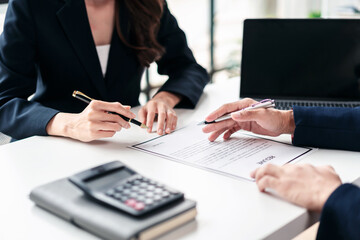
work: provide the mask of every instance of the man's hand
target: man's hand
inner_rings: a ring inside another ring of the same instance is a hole
[[[270,136],[277,136],[286,133],[293,134],[295,126],[292,110],[288,111],[282,111],[271,108],[264,109],[263,107],[258,109],[241,111],[241,112],[232,114],[232,119],[230,119],[216,123],[210,124],[203,128],[203,133],[211,133],[208,140],[212,141],[216,140],[221,134],[225,132],[223,138],[228,139],[232,134],[241,129],[255,133]],[[206,122],[211,122],[224,115],[233,112],[243,109],[257,102],[252,99],[247,98],[242,100],[224,105],[206,117]]]
[[[314,211],[321,211],[325,203],[331,194],[341,183],[341,181],[339,177],[331,166],[323,166],[317,167],[307,164],[297,165],[291,164],[287,164],[281,167],[269,164],[256,170],[251,173],[251,177],[255,178],[257,184],[260,191],[264,192],[268,188],[275,190],[280,196],[289,201],[298,205]]]

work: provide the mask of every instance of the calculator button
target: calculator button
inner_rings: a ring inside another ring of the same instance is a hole
[[[125,196],[121,196],[118,200],[120,200],[122,202],[126,202],[129,198]]]
[[[122,194],[118,193],[116,193],[112,196],[117,199],[121,198]]]
[[[123,185],[125,189],[126,188],[131,188],[133,186],[131,184],[127,183]]]
[[[107,191],[106,194],[107,195],[111,196],[116,193],[115,192],[113,189],[112,189],[111,189]]]
[[[119,191],[120,192],[124,190],[124,187],[121,185],[116,187],[116,191]]]
[[[128,189],[125,189],[123,192],[124,195],[128,195],[132,192]]]
[[[137,203],[138,202],[134,199],[130,199],[126,200],[125,204],[128,206],[132,207],[136,207],[135,206]]]
[[[154,192],[158,194],[163,192],[164,191],[160,188],[155,188]]]
[[[140,184],[140,187],[145,188],[149,187],[148,186],[148,184],[144,182]]]
[[[160,188],[164,188],[164,185],[162,184],[157,183],[156,186]]]
[[[155,187],[150,185],[150,186],[147,187],[148,192],[149,191],[151,191],[155,190]]]
[[[145,204],[148,205],[150,205],[154,203],[155,202],[151,199],[149,198],[145,200]]]
[[[132,194],[131,192],[129,196],[132,198],[137,198],[138,196],[138,194],[134,192],[132,192]]]
[[[154,196],[154,193],[150,192],[147,192],[146,195],[146,197],[151,198]]]
[[[156,201],[159,201],[163,198],[159,195],[156,195],[152,198]]]
[[[131,189],[134,191],[138,191],[140,188],[137,186],[133,186]]]
[[[141,182],[138,180],[136,180],[132,183],[135,185],[140,185]]]
[[[157,184],[156,183],[155,181],[151,180],[148,182],[153,185]]]
[[[145,197],[140,195],[141,196],[139,196],[135,199],[141,202],[143,202],[147,199]]]
[[[176,195],[180,193],[174,190],[169,190],[170,193],[174,195]]]
[[[145,208],[145,204],[141,202],[139,202],[135,204],[134,209],[139,211],[144,209]]]
[[[141,189],[137,192],[140,194],[146,194],[147,191],[145,189]]]
[[[169,192],[165,191],[160,194],[165,198],[169,197],[170,196]]]

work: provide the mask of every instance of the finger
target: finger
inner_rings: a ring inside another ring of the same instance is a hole
[[[254,109],[252,110],[246,110],[238,112],[232,113],[231,115],[232,119],[239,122],[252,121],[258,121],[259,119],[263,119],[267,117],[267,109]]]
[[[266,176],[257,181],[257,183],[258,187],[261,192],[263,192],[267,189],[265,188],[270,188],[276,190],[276,189],[281,183],[278,179],[272,176]]]
[[[86,140],[87,142],[103,138],[107,138],[112,137],[117,133],[114,131],[103,131],[99,130],[101,131],[97,131],[92,134],[91,139],[88,139]]]
[[[116,114],[104,113],[105,116],[104,117],[101,121],[106,122],[110,122],[117,123],[121,125],[121,127],[128,129],[131,127],[130,123],[124,119],[120,116]]]
[[[208,140],[212,142],[216,140],[223,132],[227,130],[226,128],[222,129],[221,129],[212,133],[209,137]]]
[[[108,122],[117,123],[121,125],[123,127],[128,129],[129,127],[130,129],[130,124],[117,114],[110,114],[106,112],[102,111],[99,111],[93,110],[89,112],[87,117],[90,122]]]
[[[156,113],[156,110],[154,105],[152,104],[148,104],[147,108],[146,125],[148,128],[148,132],[151,133],[152,131],[152,129]]]
[[[220,130],[220,129],[224,129],[224,128],[228,129],[234,125],[235,123],[232,119],[228,119],[228,120],[221,121],[217,123],[207,124],[204,128],[203,126],[202,130],[204,133],[208,133]]]
[[[96,110],[101,110],[109,112],[114,112],[122,115],[129,118],[134,118],[137,116],[133,113],[128,109],[124,108],[124,107],[121,103],[117,102],[111,102],[113,103],[107,102],[94,100],[88,105],[92,108]]]
[[[77,138],[81,141],[84,142],[90,142],[94,140],[96,140],[102,138],[106,138],[114,136],[117,133],[114,131],[94,131],[92,134],[86,137]]]
[[[209,122],[213,121],[222,116],[230,112],[238,110],[237,106],[238,102],[232,102],[234,103],[229,103],[222,106],[213,112],[208,115],[205,119],[208,123]]]
[[[335,172],[335,170],[333,166],[329,165],[325,166],[326,168],[334,172]]]
[[[240,130],[241,128],[241,127],[237,125],[232,128],[226,131],[223,137],[225,139],[229,139],[232,134]]]
[[[321,171],[327,172],[331,171],[329,172],[335,173],[335,169],[330,165],[326,165],[324,166],[320,166],[316,167],[317,169]]]
[[[257,172],[260,168],[258,168],[254,170],[250,173],[251,178],[254,178],[254,180]]]
[[[281,171],[280,167],[272,164],[267,164],[259,169],[256,173],[255,177],[256,181],[257,181],[266,176],[279,177],[281,173]]]
[[[167,118],[166,109],[164,107],[160,105],[158,108],[158,119],[157,132],[159,135],[163,135],[164,131],[166,116]]]
[[[138,115],[140,122],[146,125],[146,120],[147,112],[145,107],[143,107],[139,110]]]
[[[97,137],[98,138],[105,138],[112,137],[117,133],[114,131],[104,131],[100,130],[99,132],[98,130]]]
[[[90,130],[91,132],[102,131],[109,131],[116,132],[121,130],[122,128],[122,127],[119,123],[105,122],[97,122],[95,123],[91,123],[90,126]]]
[[[228,113],[236,111],[242,109],[251,105],[252,104],[256,103],[256,101],[252,99],[247,98],[240,101],[238,101],[226,104],[216,110],[207,116],[205,120],[209,122],[213,121],[218,118]]]
[[[168,134],[175,130],[176,125],[177,121],[177,116],[175,112],[176,111],[170,110],[168,110],[167,113],[166,125],[165,130],[167,134],[168,132]]]

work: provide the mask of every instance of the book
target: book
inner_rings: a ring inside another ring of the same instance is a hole
[[[145,216],[140,218],[132,216],[120,211],[97,202],[85,196],[82,191],[66,179],[62,179],[40,186],[31,191],[30,195],[30,199],[38,206],[93,234],[104,239],[117,239],[122,240],[133,239],[146,240],[153,239],[167,232],[195,219],[197,213],[196,208],[196,202],[186,199],[169,205]]]

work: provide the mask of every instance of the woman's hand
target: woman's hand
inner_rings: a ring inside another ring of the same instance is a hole
[[[203,128],[203,133],[211,133],[208,140],[212,141],[216,140],[221,134],[225,132],[223,138],[228,139],[232,134],[241,129],[258,134],[273,136],[277,136],[286,133],[293,134],[295,126],[292,110],[288,111],[282,111],[271,108],[264,109],[263,107],[258,109],[241,111],[240,113],[232,114],[232,118],[218,123],[209,124]],[[206,117],[205,121],[210,122],[226,114],[243,109],[257,102],[252,99],[247,98],[242,100],[224,105]]]
[[[90,142],[90,141],[102,138],[111,137],[123,128],[130,129],[130,124],[119,116],[115,114],[111,114],[107,112],[114,112],[130,118],[135,118],[136,115],[129,110],[130,106],[124,106],[117,102],[112,103],[94,100],[79,114],[59,113],[52,118],[48,124],[46,130],[49,135],[62,136],[68,137],[85,142]]]
[[[140,110],[138,114],[140,121],[148,127],[148,133],[152,132],[153,125],[156,115],[158,120],[157,128],[157,132],[160,136],[166,133],[170,133],[175,130],[177,123],[177,117],[176,113],[173,109],[175,105],[179,103],[181,99],[180,97],[174,94],[167,92],[160,92],[144,106]]]
[[[341,183],[341,181],[339,177],[331,166],[323,166],[317,167],[307,164],[295,165],[291,164],[287,164],[281,167],[270,164],[258,169],[251,173],[251,177],[255,178],[257,184],[260,191],[264,192],[268,188],[275,190],[278,195],[291,202],[308,209],[320,212],[322,209],[325,203],[331,194]]]

